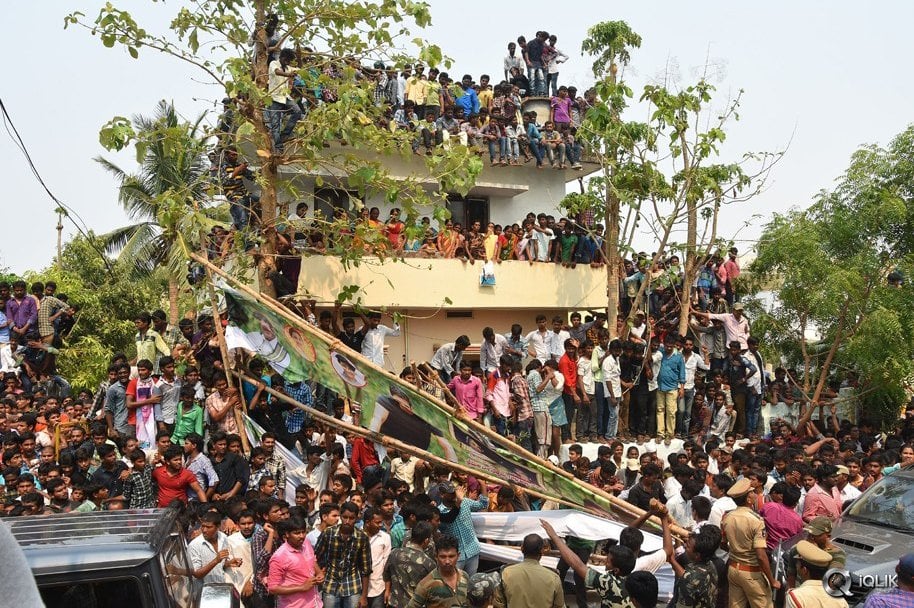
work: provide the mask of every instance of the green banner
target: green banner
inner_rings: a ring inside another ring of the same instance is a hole
[[[540,464],[535,457],[503,437],[487,434],[474,424],[453,415],[451,409],[397,377],[374,366],[331,336],[301,321],[294,325],[253,297],[223,285],[229,317],[226,339],[228,348],[241,348],[259,355],[289,382],[315,381],[347,397],[360,406],[361,411],[355,422],[366,428],[475,471],[480,477],[501,479],[601,515],[613,511],[609,499],[581,481],[564,476]]]

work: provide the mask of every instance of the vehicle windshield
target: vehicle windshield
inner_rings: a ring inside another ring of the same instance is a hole
[[[914,479],[907,475],[890,475],[885,477],[870,488],[859,497],[848,510],[847,517],[853,520],[886,527],[891,527],[905,532],[914,533],[914,508],[910,508],[914,503]]]

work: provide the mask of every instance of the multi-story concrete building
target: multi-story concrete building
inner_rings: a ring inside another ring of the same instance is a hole
[[[385,367],[394,372],[412,361],[429,361],[438,346],[466,333],[473,345],[467,352],[468,359],[478,352],[484,326],[491,326],[499,333],[507,333],[513,323],[521,323],[524,333],[534,330],[536,314],[567,315],[568,311],[606,308],[606,269],[581,265],[568,269],[559,264],[506,261],[496,265],[496,286],[480,286],[481,260],[473,264],[457,259],[435,259],[408,257],[400,260],[365,258],[358,266],[345,268],[334,256],[307,255],[303,258],[297,293],[311,295],[321,305],[329,307],[346,285],[360,285],[362,307],[395,310],[403,314],[400,337],[388,338]],[[566,194],[566,185],[598,167],[585,161],[583,171],[540,169],[532,162],[519,166],[485,166],[471,191],[464,197],[453,197],[448,204],[453,220],[467,226],[474,222],[504,224],[520,223],[528,212],[563,216],[557,205]],[[348,209],[349,196],[332,188],[344,186],[340,176],[329,174],[305,174],[288,165],[282,169],[284,178],[293,182],[294,191],[313,195],[300,198],[313,210],[317,209],[328,218],[336,205]],[[385,157],[383,162],[393,176],[421,176],[426,170],[421,156]],[[381,208],[381,219],[387,219],[390,207],[381,200],[367,200],[364,204]]]

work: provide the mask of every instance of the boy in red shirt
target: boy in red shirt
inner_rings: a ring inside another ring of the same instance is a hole
[[[159,508],[166,508],[173,500],[177,499],[184,503],[188,503],[188,490],[195,492],[200,502],[207,502],[207,498],[200,486],[195,475],[183,466],[183,447],[172,445],[165,451],[165,466],[156,468],[152,473],[152,477],[157,489],[157,504]]]
[[[564,341],[565,354],[559,359],[558,370],[564,376],[563,399],[568,424],[561,427],[562,442],[567,443],[575,442],[576,412],[581,400],[577,390],[577,342],[569,338]]]

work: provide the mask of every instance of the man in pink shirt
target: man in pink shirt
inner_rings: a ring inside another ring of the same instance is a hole
[[[306,539],[307,525],[300,517],[294,517],[278,524],[278,530],[285,542],[274,553],[270,559],[267,585],[270,594],[276,596],[276,608],[320,608],[322,605],[319,586],[325,576],[318,566],[312,546]]]
[[[499,367],[489,376],[485,393],[485,402],[490,408],[494,419],[493,426],[500,435],[507,436],[507,421],[511,416],[510,393],[510,381],[512,374],[513,359],[507,355],[502,355],[499,361]]]
[[[448,388],[467,413],[472,419],[477,420],[485,413],[485,404],[483,398],[483,387],[480,379],[472,375],[472,366],[468,363],[461,363],[458,376],[452,378],[448,384]]]
[[[818,467],[815,473],[817,481],[816,485],[806,493],[802,517],[805,522],[809,522],[817,516],[824,516],[834,520],[840,516],[842,503],[837,485],[837,466],[825,464]]]
[[[746,351],[748,347],[747,341],[750,335],[750,326],[747,318],[743,316],[744,307],[742,303],[738,302],[732,306],[732,312],[719,314],[696,311],[693,314],[697,317],[703,317],[711,321],[717,320],[723,322],[727,343],[739,341],[742,351]]]
[[[767,546],[769,550],[774,550],[780,542],[793,537],[802,530],[804,522],[795,509],[800,497],[800,492],[798,488],[789,485],[785,482],[777,482],[772,487],[769,493],[770,501],[764,504],[759,512],[765,522]]]
[[[718,266],[717,272],[720,282],[724,289],[724,294],[728,304],[732,306],[735,300],[735,296],[733,282],[740,274],[740,268],[738,260],[738,251],[736,247],[732,247],[728,252],[728,259]]]

